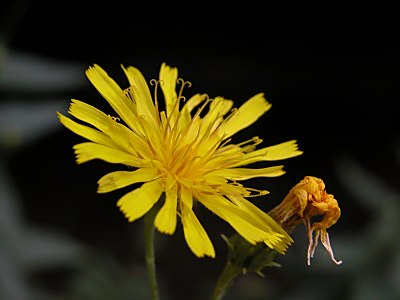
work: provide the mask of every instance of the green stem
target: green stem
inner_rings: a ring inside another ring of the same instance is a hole
[[[145,215],[144,220],[145,245],[145,259],[149,284],[150,284],[151,298],[153,300],[159,300],[158,289],[156,274],[155,258],[154,249],[154,221],[156,214],[159,209],[159,205],[154,205],[152,209]]]
[[[242,269],[235,265],[231,263],[227,263],[219,277],[210,300],[221,300],[224,296],[233,283],[233,280],[242,273]]]
[[[223,239],[227,242],[229,252],[226,264],[219,277],[212,294],[211,300],[221,300],[233,283],[234,279],[240,275],[245,273],[254,272],[259,275],[264,276],[261,272],[264,268],[278,265],[273,260],[277,252],[267,247],[263,243],[259,243],[256,245],[252,245],[237,233],[228,238],[223,235]]]

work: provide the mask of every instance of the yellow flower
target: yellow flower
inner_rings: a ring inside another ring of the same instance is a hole
[[[90,141],[73,146],[78,164],[97,159],[115,164],[122,164],[132,168],[107,174],[98,180],[98,193],[105,193],[137,183],[144,184],[121,197],[117,204],[128,220],[133,221],[143,217],[165,194],[165,201],[155,218],[154,225],[162,233],[171,234],[175,232],[178,215],[182,223],[185,239],[192,252],[198,257],[208,256],[215,257],[215,251],[212,242],[194,212],[194,204],[199,203],[227,222],[252,245],[261,242],[283,254],[292,241],[291,237],[270,217],[245,198],[247,197],[265,195],[268,191],[260,191],[244,186],[238,182],[256,177],[274,177],[284,174],[283,165],[255,169],[242,167],[256,162],[282,160],[302,154],[294,140],[256,150],[256,146],[263,141],[257,137],[238,144],[230,144],[232,135],[252,124],[271,107],[262,93],[255,95],[237,109],[232,109],[233,101],[220,97],[210,98],[205,94],[196,94],[186,101],[182,94],[184,87],[192,85],[179,78],[177,69],[162,63],[158,79],[149,82],[155,86],[153,99],[148,85],[141,72],[133,67],[122,68],[131,86],[124,90],[98,65],[90,66],[86,72],[88,79],[117,113],[118,117],[112,117],[92,106],[77,100],[72,100],[68,113],[90,126],[80,124],[58,113],[60,121],[65,127]],[[157,91],[160,87],[163,93],[165,111],[160,108]],[[177,94],[177,85],[181,86]]]
[[[309,244],[307,254],[307,262],[310,266],[310,261],[313,256],[318,243],[319,238],[334,263],[341,264],[342,262],[335,259],[328,234],[327,229],[334,225],[340,217],[341,211],[333,195],[326,192],[323,180],[312,176],[307,176],[292,188],[282,202],[272,210],[269,213],[283,228],[289,232],[302,221],[306,228]],[[314,222],[311,226],[311,219],[316,216],[320,216],[320,222]]]

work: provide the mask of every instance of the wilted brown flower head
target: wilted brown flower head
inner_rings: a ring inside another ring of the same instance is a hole
[[[273,209],[269,213],[285,230],[289,232],[293,230],[299,223],[303,222],[306,228],[309,242],[307,257],[308,266],[310,263],[310,259],[312,258],[318,243],[319,238],[335,264],[341,264],[342,262],[335,259],[332,248],[330,244],[329,236],[327,229],[336,223],[342,213],[333,195],[326,192],[324,183],[321,179],[311,176],[307,176],[293,187],[281,203]],[[321,216],[320,221],[312,223],[312,218],[316,216]]]

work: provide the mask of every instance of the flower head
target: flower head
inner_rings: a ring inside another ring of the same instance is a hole
[[[297,225],[302,222],[304,223],[306,228],[309,242],[307,257],[308,266],[313,255],[318,244],[319,238],[335,264],[341,264],[342,262],[335,259],[332,248],[330,244],[329,236],[327,229],[336,223],[342,213],[333,195],[326,192],[324,183],[321,179],[311,176],[305,176],[302,180],[291,189],[288,194],[280,204],[268,213],[287,231],[290,231]],[[320,216],[321,221],[311,224],[311,219],[316,216]]]
[[[256,94],[237,109],[232,109],[233,101],[220,97],[210,98],[205,94],[196,94],[186,101],[183,95],[184,87],[192,85],[178,78],[178,70],[163,63],[160,70],[159,79],[150,81],[154,88],[154,94],[152,98],[148,84],[140,71],[134,67],[122,68],[130,84],[129,88],[123,89],[98,65],[90,66],[86,72],[89,80],[115,111],[118,117],[111,117],[94,107],[78,100],[72,100],[68,113],[86,125],[74,121],[58,113],[60,121],[64,126],[90,141],[73,146],[78,164],[97,159],[134,168],[109,173],[98,180],[98,193],[106,193],[138,183],[143,183],[120,198],[117,204],[128,220],[133,221],[143,217],[164,194],[165,201],[156,216],[154,225],[162,233],[171,234],[175,232],[178,215],[182,223],[185,238],[189,247],[197,257],[216,256],[213,244],[194,212],[196,202],[200,203],[228,223],[252,245],[261,242],[283,254],[292,239],[273,219],[250,202],[247,197],[265,195],[268,191],[261,191],[246,187],[238,182],[257,177],[274,177],[284,174],[283,165],[261,168],[249,168],[243,167],[256,162],[281,160],[302,154],[294,140],[255,150],[262,141],[259,137],[237,144],[230,143],[232,135],[252,124],[271,107],[262,93]],[[159,104],[158,89],[162,90],[165,106],[165,112]]]

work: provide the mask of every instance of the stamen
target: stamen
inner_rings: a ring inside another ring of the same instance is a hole
[[[250,194],[245,196],[246,197],[256,197],[263,196],[269,194],[269,192],[265,190],[261,190],[248,187],[246,187],[245,190],[249,192],[250,192]],[[251,194],[251,192],[255,192],[258,194]]]
[[[246,190],[246,194],[242,194],[241,196],[246,197],[256,197],[263,196],[267,194],[269,194],[269,192],[265,190],[261,190],[253,188],[242,186],[244,185],[239,183],[235,180],[231,180],[231,182],[227,184],[231,185],[236,186],[243,189],[245,192]],[[256,194],[252,194],[252,192],[256,192]]]
[[[221,156],[225,155],[226,152],[231,151],[236,148],[235,153],[241,157],[244,153],[244,152],[248,152],[249,150],[262,142],[262,141],[263,140],[256,136],[251,139],[248,140],[238,144],[232,145],[231,144],[227,145],[232,139],[230,138],[226,140],[216,149],[216,156],[215,154],[213,158],[217,158]],[[226,167],[231,166],[237,163],[239,161],[235,160],[236,161],[230,162],[223,167]],[[244,146],[246,147],[240,147],[246,144],[252,142],[255,144]],[[220,139],[224,140],[224,136]],[[234,153],[231,154],[232,158]]]
[[[185,81],[181,78],[178,78],[177,81],[178,84],[181,84],[181,86],[178,96],[178,102],[181,99],[183,99],[183,101],[186,101],[186,99],[183,95],[182,97],[183,90],[186,84],[189,88],[192,86],[192,85],[190,81]]]
[[[231,143],[232,138],[230,138],[226,140],[220,145],[219,149],[221,149],[225,147],[227,143],[228,144],[230,141]],[[222,140],[225,139],[225,137],[224,139],[225,133],[221,138]]]
[[[184,174],[183,170],[192,169],[190,170],[194,169],[190,163],[186,161],[188,157],[189,152],[190,154],[191,146],[189,145],[187,145],[185,151],[178,156],[175,157],[173,166],[171,169],[172,172],[176,174],[180,173]],[[175,163],[179,160],[181,162],[177,163]],[[189,161],[191,160],[190,158]]]
[[[218,156],[213,155],[217,150],[219,148],[220,144],[223,140],[223,138],[218,139],[211,148],[210,146],[208,150],[202,157],[199,157],[199,159],[196,163],[196,165],[200,165],[199,164],[204,166],[205,165]],[[199,144],[201,140],[201,138],[198,143]],[[197,139],[199,135],[195,138]]]
[[[211,101],[207,94],[205,94],[206,100],[204,104],[203,104],[201,108],[199,108],[193,118],[191,123],[185,130],[186,133],[191,131],[194,124],[194,120],[199,116],[201,112],[210,101]],[[191,144],[194,144],[198,139],[200,135],[201,131],[201,126],[198,130],[197,134],[195,138]],[[202,124],[201,125],[202,127]]]
[[[242,142],[238,144],[235,145],[241,147],[243,146],[250,143],[253,143],[253,146],[255,146],[261,143],[263,140],[261,139],[257,136],[255,136],[248,140]]]
[[[169,152],[172,156],[172,154],[177,152],[177,150],[181,145],[182,144],[178,142],[182,135],[182,134],[179,130],[175,138],[172,137],[172,134],[170,137],[168,142],[166,142],[166,152]],[[172,142],[173,138],[174,140],[175,139],[175,142]],[[173,145],[173,147],[172,148],[169,146]],[[170,149],[169,151],[167,150]]]
[[[123,90],[123,92],[127,98],[131,100],[134,103],[136,103],[132,90],[132,86],[129,87]]]
[[[207,94],[204,94],[204,95],[206,99],[202,106],[197,110],[193,118],[193,119],[197,118],[207,105],[212,101]]]
[[[179,113],[174,125],[171,129],[171,133],[169,136],[169,137],[164,136],[164,140],[166,140],[168,137],[168,143],[178,145],[179,143],[179,139],[183,136],[181,131],[178,128],[178,123],[183,114]]]
[[[138,136],[148,145],[153,154],[158,156],[159,154],[155,148],[154,149],[152,141],[149,139],[149,135],[145,128],[145,127],[142,122],[143,117],[139,117],[138,119],[138,123],[143,131],[145,133],[143,134],[139,132],[138,131]],[[160,149],[165,149],[161,147]]]
[[[177,128],[178,121],[182,114],[181,114],[177,108],[179,104],[179,101],[175,101],[174,107],[172,109],[172,113],[167,117],[164,128],[163,137],[164,140],[167,140],[167,136],[168,130],[169,128],[171,132],[174,132],[175,128]],[[179,113],[178,114],[178,116],[176,119],[174,125],[173,123],[173,127],[171,127],[171,119],[175,112]]]
[[[238,112],[238,108],[233,108],[232,107],[231,112],[224,120],[223,123],[225,123],[230,119]]]
[[[116,122],[120,122],[120,118],[119,117],[115,117],[110,115],[107,115],[109,118]]]
[[[160,80],[152,79],[150,81],[150,85],[155,85],[153,97],[154,98],[155,108],[157,116],[159,115],[159,108],[157,94],[158,85],[160,84],[162,86],[164,85],[164,81]]]

